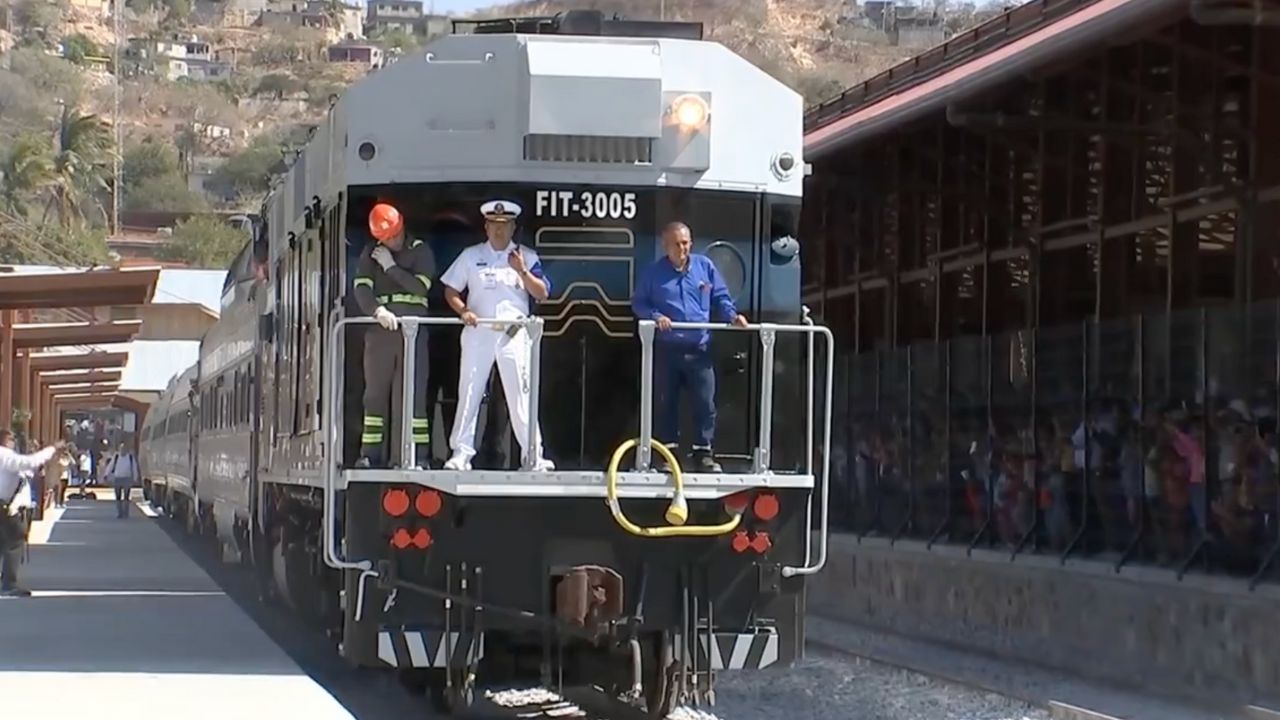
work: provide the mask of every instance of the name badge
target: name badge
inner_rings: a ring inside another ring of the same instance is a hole
[[[481,288],[488,290],[495,290],[498,286],[498,280],[497,271],[492,268],[487,268],[480,271]]]

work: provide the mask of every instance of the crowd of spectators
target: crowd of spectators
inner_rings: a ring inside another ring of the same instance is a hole
[[[1188,400],[1165,399],[1157,403],[1101,382],[1086,395],[1075,384],[1053,381],[1069,375],[1053,368],[1054,380],[1044,380],[1034,394],[1026,383],[1011,394],[1008,386],[966,393],[956,390],[954,367],[949,391],[931,379],[945,375],[932,365],[905,382],[900,368],[912,366],[900,352],[853,358],[842,366],[844,407],[837,406],[833,438],[834,517],[848,531],[1032,552],[1068,553],[1181,568],[1200,565],[1247,576],[1257,571],[1277,544],[1280,476],[1275,383],[1258,383],[1252,393],[1220,393],[1213,377],[1209,393],[1188,392]],[[1007,376],[1008,367],[997,367],[997,376]]]

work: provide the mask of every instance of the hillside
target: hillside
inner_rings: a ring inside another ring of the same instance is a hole
[[[107,13],[107,0],[29,0],[0,0],[0,258],[101,261],[109,255],[103,241],[111,221],[115,159],[122,163],[121,210],[190,213],[255,210],[284,149],[324,115],[331,97],[376,67],[421,47],[434,35],[447,31],[448,18],[416,15],[407,25],[396,19],[381,20],[340,0],[125,0],[119,68],[114,62],[115,25]],[[973,5],[947,7],[948,0],[916,0],[929,6],[858,4],[845,0],[526,0],[477,12],[476,17],[549,15],[575,8],[640,19],[666,18],[702,22],[708,39],[722,43],[801,92],[809,102],[817,102],[910,56],[975,20]],[[174,229],[175,247],[224,247],[233,253],[236,243],[204,226],[196,236]],[[196,250],[175,252],[175,260],[217,264],[223,259]],[[110,122],[120,102],[120,156]]]
[[[886,36],[855,23],[840,22],[854,4],[844,0],[665,0],[665,19],[703,22],[705,37],[725,45],[803,94],[809,102],[816,102],[894,65],[920,49],[890,46]],[[597,9],[606,13],[638,19],[657,19],[656,4],[650,0],[528,0],[496,6],[477,15],[487,17],[550,15],[570,9]]]

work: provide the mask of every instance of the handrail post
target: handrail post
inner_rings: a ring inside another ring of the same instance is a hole
[[[773,385],[776,332],[771,325],[762,324],[759,335],[763,352],[760,413],[759,438],[753,463],[754,467],[753,472],[757,474],[769,473],[771,448]]]
[[[403,355],[404,361],[401,368],[402,378],[402,387],[400,427],[400,468],[409,468],[414,466],[415,458],[412,424],[415,392],[416,337],[419,330],[418,319],[413,317],[402,317],[400,321],[404,344]]]
[[[532,317],[526,326],[530,338],[529,379],[529,418],[525,446],[525,469],[533,470],[540,455],[537,443],[539,426],[540,384],[540,355],[544,321],[539,317]]]
[[[334,350],[327,355],[327,373],[322,372],[322,381],[328,384],[332,402],[322,412],[329,413],[330,436],[335,441],[326,444],[322,450],[324,465],[322,476],[324,495],[322,508],[323,542],[323,554],[326,565],[337,570],[357,569],[362,571],[362,579],[359,585],[357,604],[361,605],[364,589],[363,577],[372,572],[373,563],[367,559],[356,562],[345,560],[339,550],[336,532],[336,489],[335,477],[338,471],[337,463],[341,450],[341,416],[334,412],[340,395],[339,380],[339,368],[343,367],[344,345],[340,340]],[[335,310],[331,337],[344,339],[347,326],[362,319],[340,318]]]
[[[807,350],[806,416],[806,475],[813,475],[814,441],[814,425],[816,421],[814,415],[814,392],[816,359],[814,354],[815,350],[815,337],[813,332],[806,332]],[[802,305],[802,322],[811,329],[814,325],[810,308]]]
[[[639,444],[637,448],[637,472],[648,472],[651,457],[653,388],[654,343],[655,323],[651,320],[641,320],[638,325],[638,334],[641,344],[640,433]]]
[[[816,359],[814,355],[815,345],[814,332],[806,332],[807,354],[806,419],[806,441],[805,474],[813,477],[814,451],[814,425],[816,421],[814,410],[814,388]],[[810,566],[812,559],[813,513],[813,498],[811,494],[806,507],[804,566]],[[810,330],[815,326],[808,306],[802,305],[802,321]],[[833,402],[833,398],[826,398],[827,403]]]
[[[834,337],[827,327],[815,327],[809,332],[820,332],[823,336],[826,347],[825,400],[823,414],[823,442],[822,449],[823,457],[820,490],[820,542],[817,559],[806,563],[800,567],[786,565],[780,570],[783,577],[817,574],[825,565],[827,560],[830,529],[829,524],[830,486],[831,427],[834,372]]]

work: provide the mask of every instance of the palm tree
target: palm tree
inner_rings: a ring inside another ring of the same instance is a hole
[[[49,147],[44,138],[33,134],[27,134],[20,137],[14,144],[3,166],[3,183],[0,187],[0,204],[7,213],[25,218],[28,210],[26,202],[31,197],[42,193],[52,179],[53,163]]]
[[[64,105],[58,132],[58,147],[53,159],[53,177],[49,185],[49,195],[42,222],[52,213],[63,227],[79,226],[86,218],[86,205],[92,204],[105,221],[105,212],[97,197],[99,193],[109,189],[111,155],[114,151],[112,134],[107,123],[97,115],[85,114]]]

